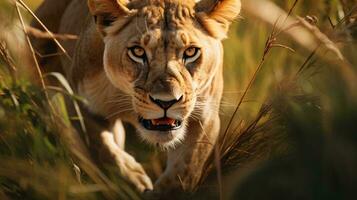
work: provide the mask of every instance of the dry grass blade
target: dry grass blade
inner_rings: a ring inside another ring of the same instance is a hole
[[[220,151],[222,152],[224,145],[226,141],[227,135],[230,128],[236,115],[248,92],[255,80],[258,73],[262,67],[265,62],[266,55],[267,55],[269,51],[265,51],[265,52],[261,61],[259,65],[252,76],[245,90],[236,107],[233,113],[223,134],[223,140],[221,144]]]
[[[17,80],[16,79],[16,75],[15,74],[17,70],[13,60],[10,55],[6,47],[6,46],[5,42],[0,41],[0,55],[4,62],[7,63],[13,81]]]
[[[17,10],[18,17],[21,23],[23,32],[24,32],[27,44],[32,54],[33,61],[34,61],[37,72],[41,83],[42,88],[44,89],[46,88],[42,73],[42,72],[40,68],[39,64],[36,57],[34,49],[32,45],[29,37],[26,31],[25,24],[24,20],[20,11],[19,6],[17,2],[15,2],[16,12]]]
[[[296,74],[296,77],[300,74],[302,73],[309,63],[310,60],[315,56],[317,51],[319,47],[319,45],[307,58],[302,65],[301,65]]]
[[[298,75],[307,68],[311,59],[315,56],[320,59],[326,61],[333,66],[336,66],[341,73],[344,77],[349,88],[352,94],[356,94],[354,92],[357,86],[354,84],[354,80],[356,80],[356,75],[352,68],[350,63],[345,59],[340,50],[335,43],[328,38],[327,35],[321,32],[318,27],[315,26],[313,21],[311,21],[309,16],[305,18],[298,17],[297,25],[303,26],[311,31],[318,42],[317,46],[315,48],[308,57],[302,65],[296,74]],[[333,25],[333,31],[334,31],[351,17],[351,16],[357,9],[357,4],[335,25]],[[319,50],[324,46],[329,52],[333,52],[338,59],[337,61],[330,57],[326,56],[326,52],[322,54]],[[335,34],[333,32],[329,34]]]
[[[297,17],[298,20],[300,25],[304,27],[310,31],[317,41],[319,41],[319,43],[317,46],[322,46],[319,44],[324,44],[322,45],[327,48],[327,49],[335,54],[340,60],[344,60],[344,58],[342,54],[335,44],[323,33],[314,25],[307,20],[303,18],[299,17]]]
[[[36,51],[35,53],[37,53],[35,54],[41,58],[46,58],[59,56],[64,54],[61,52],[56,53],[44,54],[44,55]]]
[[[56,116],[56,120],[58,128],[61,132],[61,136],[65,141],[69,148],[71,152],[74,156],[80,167],[96,184],[104,186],[102,191],[104,196],[108,199],[115,199],[115,193],[119,193],[119,190],[98,168],[92,161],[89,154],[88,150],[83,143],[77,131],[71,127],[66,125],[61,118],[57,117]]]
[[[257,76],[264,64],[269,53],[274,47],[278,47],[287,49],[294,52],[294,50],[287,46],[276,43],[277,37],[281,32],[283,30],[280,28],[278,28],[278,22],[280,17],[278,17],[275,22],[272,30],[267,40],[266,41],[264,50],[263,55],[260,61],[258,66],[254,72],[247,85],[245,88],[243,93],[239,101],[236,106],[234,111],[230,119],[222,136],[222,141],[217,145],[219,145],[214,152],[214,159],[219,161],[215,161],[217,167],[221,167],[221,162],[225,156],[229,154],[241,141],[244,136],[245,138],[247,132],[248,135],[252,133],[254,129],[262,118],[267,113],[263,111],[267,110],[262,108],[262,109],[256,120],[248,126],[248,128],[240,134],[227,144],[227,139],[229,138],[228,134],[232,124],[236,116],[250,89],[255,81]],[[286,21],[293,10],[297,4],[298,0],[295,1],[295,2],[289,11],[289,15],[287,15],[285,21]],[[218,175],[216,176],[221,177],[221,169],[217,169]],[[221,187],[221,185],[218,186]]]
[[[65,78],[62,74],[54,72],[51,73],[49,73],[48,76],[52,76],[56,78],[68,93],[72,96],[76,95]],[[73,104],[76,112],[82,129],[84,133],[85,133],[86,133],[86,129],[83,116],[80,109],[79,105],[76,100],[73,100]],[[89,140],[87,135],[85,134],[85,139],[87,144],[89,144]]]
[[[32,57],[35,64],[36,69],[40,80],[41,85],[44,91],[46,99],[50,108],[52,111],[54,110],[50,101],[49,96],[46,90],[46,87],[45,82],[43,78],[42,72],[40,68],[39,64],[36,57],[34,49],[32,45],[29,37],[26,31],[25,24],[17,2],[15,2],[16,11],[19,19],[21,23],[23,31],[24,32],[27,44],[31,52]]]
[[[234,146],[235,142],[234,142],[227,147],[226,142],[229,136],[228,135],[229,131],[238,112],[247,95],[263,65],[264,65],[266,58],[272,48],[277,47],[282,47],[282,45],[277,45],[273,43],[276,41],[275,34],[276,36],[276,32],[275,25],[266,42],[264,52],[260,62],[249,81],[247,86],[246,86],[244,91],[230,119],[222,136],[223,140],[219,143],[215,145],[214,150],[214,156],[213,156],[216,167],[217,173],[220,198],[221,199],[223,199],[222,180],[222,166],[221,164],[223,156],[228,153],[230,149]],[[239,141],[240,137],[236,137],[234,141]],[[208,174],[202,173],[205,174],[204,176]]]
[[[47,32],[42,31],[38,29],[28,26],[26,26],[26,32],[30,35],[36,38],[46,39],[50,39],[54,38],[60,40],[77,40],[78,38],[78,36],[77,35],[65,34],[54,34],[52,35]]]
[[[263,0],[245,0],[242,4],[245,11],[250,15],[274,27],[276,24],[276,20],[277,18],[285,16],[285,18],[282,24],[293,24],[295,20],[289,16],[292,14],[289,10],[290,15],[283,10],[271,1]],[[305,29],[301,28],[293,31],[284,31],[284,33],[288,35],[294,39],[298,43],[302,46],[308,49],[311,49],[311,46],[316,46],[315,40],[310,39],[309,33]],[[293,4],[296,5],[297,1]]]
[[[221,161],[221,157],[219,149],[217,145],[215,145],[214,148],[214,159],[216,167],[217,172],[217,176],[219,189],[219,199],[222,200],[223,200],[223,185],[222,172]]]
[[[355,13],[355,12],[357,8],[356,1],[354,0],[340,0],[341,5],[342,5],[345,16],[349,16],[344,18],[343,22],[347,21],[347,24],[353,23],[356,19],[357,17],[357,13]],[[353,12],[353,16],[352,14]]]
[[[105,186],[103,190],[102,190],[107,199],[115,199],[115,195],[112,193],[119,193],[119,189],[96,167],[96,165],[89,160],[88,156],[86,156],[82,153],[72,147],[71,150],[72,152],[79,160],[81,168],[94,180],[97,184]]]
[[[223,149],[222,149],[225,145],[225,144],[228,132],[238,111],[240,107],[247,95],[254,82],[255,81],[258,74],[265,62],[266,58],[270,51],[274,46],[275,45],[274,43],[276,40],[276,24],[278,20],[277,20],[273,29],[266,42],[263,55],[260,62],[258,66],[254,72],[248,83],[233,113],[223,134],[223,140],[221,144],[220,150],[222,153]]]
[[[320,31],[317,27],[313,25],[303,18],[295,17],[291,17],[292,9],[287,13],[275,4],[272,2],[265,0],[257,1],[259,0],[246,0],[242,5],[248,14],[274,27],[277,23],[275,19],[284,16],[286,16],[282,23],[283,25],[287,24],[286,28],[280,30],[277,36],[282,33],[290,37],[297,43],[302,47],[310,51],[314,51],[316,47],[324,45],[327,49],[334,53],[340,60],[344,60],[342,54],[333,42],[331,42],[327,36]],[[318,54],[321,59],[326,60],[326,56],[322,54]],[[298,1],[299,0],[295,0],[293,7],[297,5]]]
[[[254,120],[245,128],[240,131],[241,132],[238,136],[230,145],[225,152],[222,153],[222,160],[226,160],[226,162],[231,159],[230,153],[235,154],[230,150],[236,149],[241,145],[239,144],[243,144],[253,136],[258,127],[259,122],[266,116],[268,115],[272,108],[271,104],[266,104],[261,107],[261,108],[258,114]],[[242,153],[246,154],[250,154],[247,150]],[[265,123],[267,124],[270,122],[268,121]],[[233,155],[236,157],[239,155]]]
[[[56,44],[60,49],[66,56],[69,60],[73,60],[72,59],[67,52],[59,42],[54,35],[42,22],[32,11],[22,0],[16,0],[16,2],[17,2],[27,10],[32,16],[44,29],[50,36]]]

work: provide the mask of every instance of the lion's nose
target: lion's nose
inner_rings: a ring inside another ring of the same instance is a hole
[[[180,101],[181,101],[182,97],[182,95],[179,99],[175,99],[167,101],[162,100],[153,98],[154,97],[150,96],[150,100],[157,105],[165,110],[169,109],[172,106],[176,103]]]

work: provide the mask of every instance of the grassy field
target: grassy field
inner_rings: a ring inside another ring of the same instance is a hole
[[[222,137],[218,145],[223,176],[221,184],[217,180],[214,155],[208,164],[197,191],[181,196],[190,199],[219,199],[221,193],[225,199],[355,199],[355,188],[357,184],[357,61],[357,22],[356,1],[334,0],[317,0],[315,1],[298,1],[292,12],[292,16],[313,16],[311,24],[319,45],[313,50],[304,48],[283,32],[287,25],[282,23],[274,27],[252,17],[250,13],[243,11],[242,17],[233,24],[228,39],[224,41],[225,55],[225,85],[223,101],[221,106],[222,124]],[[26,48],[15,7],[6,1],[0,1],[0,8],[0,94],[0,199],[142,199],[141,195],[136,193],[113,169],[102,170],[82,159],[80,154],[66,143],[60,135],[76,132],[69,123],[71,119],[64,105],[64,96],[68,95],[68,91],[55,92],[50,99],[41,87],[25,79],[28,68],[34,68],[31,57],[22,51]],[[160,152],[140,142],[136,137],[131,137],[128,151],[141,162],[152,177],[156,178],[164,167]],[[292,7],[295,1],[273,0],[276,4],[288,12]],[[25,0],[32,10],[42,1]],[[81,101],[80,97],[70,95],[76,101]],[[29,15],[24,15],[27,22],[31,19]],[[232,119],[229,129],[225,128]]]

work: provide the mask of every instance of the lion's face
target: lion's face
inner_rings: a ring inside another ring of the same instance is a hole
[[[192,4],[165,3],[158,1],[154,1],[146,5],[128,5],[131,11],[127,15],[125,20],[118,19],[110,21],[110,25],[103,28],[105,48],[104,55],[104,67],[107,77],[113,85],[127,95],[132,103],[126,105],[133,108],[136,121],[135,125],[144,139],[149,142],[163,146],[172,146],[184,138],[189,119],[199,117],[194,115],[195,108],[200,107],[200,103],[196,101],[201,91],[210,86],[212,80],[221,64],[223,55],[220,38],[210,35],[196,16]]]

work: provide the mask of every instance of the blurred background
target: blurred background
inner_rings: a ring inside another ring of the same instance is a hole
[[[194,193],[182,194],[182,198],[209,199],[354,199],[357,180],[357,73],[356,41],[357,37],[357,2],[353,0],[271,0],[243,0],[243,10],[240,17],[232,24],[228,39],[224,40],[225,55],[224,60],[225,89],[221,105],[222,127],[222,138],[218,144],[223,177],[221,181],[217,181],[217,174],[213,156],[207,167],[200,184]],[[34,64],[27,50],[27,46],[22,27],[13,1],[0,0],[0,40],[1,44],[0,109],[0,199],[99,199],[103,197],[110,199],[138,199],[142,198],[112,170],[105,173],[107,178],[102,176],[95,167],[74,161],[73,150],[69,148],[55,135],[63,130],[72,131],[67,122],[71,120],[64,106],[62,93],[55,95],[54,101],[64,125],[59,123],[52,115],[45,100],[46,96],[38,86],[20,78],[33,72]],[[128,151],[142,163],[152,178],[157,178],[165,166],[162,153],[142,143],[133,133],[129,138]],[[42,0],[23,0],[34,11]],[[20,8],[26,24],[32,19],[26,10]],[[289,19],[282,12],[291,12]]]

